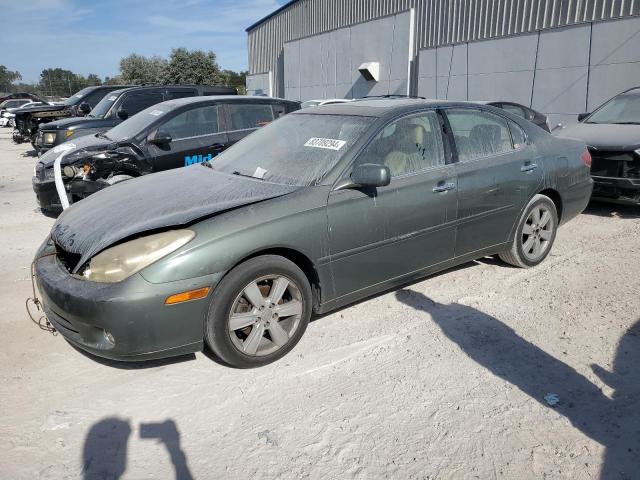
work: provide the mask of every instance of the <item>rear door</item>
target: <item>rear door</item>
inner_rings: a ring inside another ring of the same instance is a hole
[[[226,117],[229,140],[230,145],[240,140],[257,129],[268,124],[276,118],[273,106],[268,103],[257,102],[253,103],[249,102],[229,102],[224,105]]]
[[[445,110],[455,142],[458,160],[456,167],[458,183],[458,229],[456,237],[456,257],[507,242],[514,226],[522,210],[535,190],[542,183],[542,169],[534,147],[526,142],[523,131],[512,122],[513,128],[519,128],[518,133],[524,140],[513,142],[508,119],[483,110],[470,108],[451,108]]]
[[[220,133],[220,107],[214,103],[213,105],[195,105],[169,118],[154,130],[161,130],[169,134],[173,140],[168,144],[159,146],[151,144],[147,145],[153,164],[154,171],[160,171],[214,160],[216,156],[228,146],[228,138],[226,133]]]

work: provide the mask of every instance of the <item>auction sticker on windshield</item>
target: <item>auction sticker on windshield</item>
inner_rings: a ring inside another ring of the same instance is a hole
[[[321,148],[335,150],[340,150],[346,143],[346,141],[339,140],[335,139],[321,138],[314,138],[310,138],[304,145],[308,147]]]

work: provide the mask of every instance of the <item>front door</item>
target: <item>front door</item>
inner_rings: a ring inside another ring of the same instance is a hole
[[[458,183],[458,229],[456,239],[456,257],[507,242],[514,226],[522,210],[538,184],[542,181],[542,172],[538,165],[535,148],[527,143],[521,130],[514,122],[512,128],[518,128],[523,140],[514,142],[506,118],[479,109],[463,108],[445,109],[455,141],[458,157],[456,168]]]
[[[383,164],[389,167],[392,177],[390,185],[374,189],[344,189],[331,192],[328,202],[328,218],[331,265],[337,299],[383,282],[400,277],[450,259],[454,254],[457,186],[454,166],[447,164],[447,146],[443,140],[440,118],[435,111],[427,111],[391,122],[377,135],[355,161],[354,165],[361,163]]]
[[[214,161],[216,156],[228,146],[228,135],[219,132],[219,108],[216,104],[193,108],[179,113],[157,127],[158,130],[168,133],[172,139],[170,143],[162,145],[149,145],[149,153],[153,161],[154,172],[191,165],[208,161]]]

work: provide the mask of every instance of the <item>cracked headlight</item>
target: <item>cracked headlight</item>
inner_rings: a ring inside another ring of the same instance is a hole
[[[56,134],[54,133],[44,133],[43,138],[43,143],[46,144],[52,144],[54,143],[56,138]]]
[[[95,256],[90,260],[88,268],[84,271],[83,276],[88,280],[96,282],[111,283],[120,282],[162,258],[168,255],[187,243],[195,237],[195,232],[187,229],[169,231],[142,237],[107,249]]]

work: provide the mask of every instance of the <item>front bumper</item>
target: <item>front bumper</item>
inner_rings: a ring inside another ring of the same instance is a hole
[[[214,288],[222,275],[215,274],[193,279],[157,284],[150,283],[139,273],[119,283],[111,284],[91,282],[72,276],[59,261],[54,253],[37,259],[35,265],[36,282],[46,316],[58,332],[74,345],[92,354],[113,360],[130,361],[164,358],[202,350],[204,329],[209,302],[203,299],[167,306],[163,303],[167,297],[175,293],[208,286]],[[107,338],[106,331],[115,339],[113,345]]]
[[[36,176],[32,177],[32,186],[37,198],[38,205],[42,211],[48,214],[58,214],[62,212],[62,207],[59,196],[57,192],[53,178],[49,178],[41,179]]]

